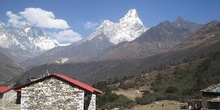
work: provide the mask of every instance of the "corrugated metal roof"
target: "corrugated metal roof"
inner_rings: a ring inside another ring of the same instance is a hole
[[[71,85],[76,86],[82,89],[86,90],[90,92],[95,93],[103,94],[103,93],[102,91],[95,88],[79,81],[73,79],[67,76],[60,74],[53,74],[46,76],[30,82],[19,87],[15,88],[15,89],[19,90],[19,89],[24,87],[27,86],[31,85],[38,82],[42,81],[49,78],[53,77],[59,80],[61,80],[70,84]]]
[[[0,93],[4,93],[10,90],[12,87],[0,87]]]
[[[201,91],[205,92],[209,92],[220,93],[220,83],[218,84],[212,85],[206,88],[201,90]]]

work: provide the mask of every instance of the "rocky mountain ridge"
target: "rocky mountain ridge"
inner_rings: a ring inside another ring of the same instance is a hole
[[[8,26],[2,23],[0,25],[0,47],[4,48],[9,51],[7,52],[10,54],[7,54],[10,58],[18,62],[20,62],[26,59],[34,56],[52,48],[59,46],[58,42],[45,34],[41,28],[29,25],[29,24],[24,25],[20,27],[16,27]]]
[[[168,51],[177,45],[183,42],[193,35],[196,31],[202,27],[204,25],[194,23],[186,20],[182,18],[178,17],[175,21],[171,22],[169,21],[165,21],[160,23],[154,27],[151,28],[147,31],[138,37],[138,38],[131,42],[126,42],[120,45],[118,45],[114,47],[104,51],[95,58],[103,60],[110,59],[128,59],[143,58]]]
[[[128,76],[142,74],[144,70],[145,71],[151,70],[155,68],[162,67],[173,64],[189,61],[190,59],[197,58],[201,58],[201,57],[211,53],[211,54],[215,55],[215,53],[220,51],[220,42],[219,38],[220,38],[219,22],[213,24],[213,22],[210,22],[200,29],[195,33],[193,35],[191,38],[187,39],[182,43],[177,46],[176,46],[172,48],[177,48],[170,51],[163,53],[151,56],[145,58],[135,59],[125,59],[111,60],[107,60],[88,62],[73,63],[59,64],[47,64],[35,67],[31,69],[30,69],[24,73],[20,80],[22,81],[26,78],[34,77],[38,77],[43,74],[46,74],[49,70],[49,73],[58,73],[56,72],[62,73],[80,80],[87,83],[93,83],[111,78],[121,78],[124,76]],[[182,45],[186,42],[188,42],[192,39],[196,38],[198,36],[205,38],[206,43],[201,43],[198,45],[192,46],[189,48],[178,49],[180,48],[178,47]],[[210,36],[208,35],[214,35],[212,39],[213,40],[207,39],[206,38]],[[201,36],[199,34],[203,33]],[[215,31],[210,31],[213,30]]]
[[[105,34],[105,30],[112,29],[112,23],[108,23],[104,26],[102,25],[89,37],[78,43],[75,43],[69,46],[61,48],[55,48],[46,52],[43,54],[32,59],[26,61],[22,63],[24,67],[44,64],[49,63],[56,63],[81,62],[94,61],[105,60],[126,59],[130,59],[145,58],[154,55],[169,51],[171,49],[175,46],[183,42],[194,34],[203,25],[194,23],[186,20],[182,18],[178,17],[175,21],[171,22],[169,21],[165,21],[160,23],[156,26],[151,28],[132,41],[125,41],[120,43],[116,45],[109,40],[108,35]],[[111,21],[104,21],[105,23]],[[131,15],[135,17],[135,14]],[[43,58],[45,60],[39,60]],[[112,34],[107,33],[110,35]]]
[[[118,44],[122,42],[128,41],[132,41],[140,35],[147,30],[147,29],[142,22],[139,17],[136,10],[132,9],[128,11],[128,12],[124,17],[119,20],[119,22],[114,23],[108,20],[104,20],[102,24],[89,36],[84,39],[69,46],[63,47],[58,47],[53,49],[46,52],[41,55],[34,57],[36,58],[28,59],[21,64],[25,67],[32,65],[38,65],[48,63],[53,63],[74,62],[80,62],[91,61],[93,56],[95,56],[102,51],[102,50],[107,48]],[[40,61],[39,60],[39,59],[45,59]]]

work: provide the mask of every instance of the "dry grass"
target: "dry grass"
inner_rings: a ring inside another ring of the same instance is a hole
[[[169,101],[165,100],[167,101],[154,102],[153,104],[145,105],[137,105],[130,109],[131,110],[180,110],[180,106],[178,102],[174,101]],[[164,106],[162,106],[163,103]],[[150,106],[153,105],[152,107]]]
[[[162,101],[158,101],[148,105],[137,105],[130,109],[128,110],[180,110],[180,107],[179,102],[175,101],[168,100],[164,100]],[[137,97],[141,97],[142,95],[143,94],[139,94],[134,91],[137,91],[137,89],[132,89],[126,90],[120,89],[116,91],[112,91],[115,93],[119,95],[123,95],[130,99],[131,100],[135,101],[136,96]],[[163,104],[164,106],[161,105]],[[153,105],[152,107],[150,106]]]
[[[113,93],[116,93],[118,95],[123,95],[127,97],[129,99],[135,101],[135,98],[138,97],[142,97],[142,93],[138,93],[134,92],[138,90],[135,89],[132,89],[126,90],[120,89],[116,91],[113,91]]]

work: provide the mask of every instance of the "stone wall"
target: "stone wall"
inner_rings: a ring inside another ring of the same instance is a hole
[[[89,110],[96,110],[96,95],[94,94],[92,94],[90,101],[90,103],[88,109]]]
[[[50,78],[38,83],[30,85],[29,87],[22,88],[21,97],[21,109],[24,110],[31,110],[29,109],[36,110],[36,109],[43,110],[83,110],[84,108],[84,96],[85,92],[79,88],[73,87],[66,83],[54,78]]]
[[[17,96],[17,92],[13,90],[11,90],[3,94],[2,100],[1,98],[0,100],[0,104],[3,105],[15,104],[16,102]]]

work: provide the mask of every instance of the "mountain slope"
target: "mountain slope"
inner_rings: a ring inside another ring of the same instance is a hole
[[[16,27],[7,26],[2,23],[0,23],[0,45],[1,47],[6,49],[10,52],[9,57],[14,60],[18,62],[22,62],[21,61],[34,56],[35,55],[55,47],[59,45],[58,44],[57,41],[54,40],[46,35],[41,29],[37,27],[31,26],[27,24],[20,27]]]
[[[55,48],[43,54],[32,59],[30,59],[22,63],[25,68],[29,65],[38,65],[48,63],[55,63],[60,61],[60,59],[66,59],[68,63],[69,62],[76,62],[91,61],[93,56],[97,56],[98,53],[104,49],[105,49],[111,46],[116,45],[121,42],[127,41],[131,41],[138,37],[144,32],[147,30],[138,16],[137,12],[135,9],[131,9],[133,10],[128,11],[128,13],[116,23],[114,23],[108,20],[104,20],[102,24],[89,36],[81,41],[61,49],[62,50],[58,49]],[[41,62],[37,62],[40,60],[41,58]],[[59,50],[56,52],[54,51]]]
[[[192,59],[192,58],[201,57],[210,53],[220,52],[220,39],[219,41],[220,36],[219,33],[220,31],[219,26],[220,28],[219,22],[215,23],[215,25],[212,25],[212,22],[206,25],[197,32],[192,36],[192,39],[198,35],[202,32],[201,38],[202,37],[206,38],[210,33],[214,35],[213,40],[206,39],[206,43],[202,43],[198,45],[183,49],[178,49],[178,46],[174,49],[168,52],[151,56],[146,58],[139,59],[123,60],[109,60],[93,62],[82,63],[78,63],[56,64],[51,64],[43,65],[30,69],[24,73],[20,80],[24,81],[29,78],[38,76],[49,73],[62,73],[88,83],[92,83],[105,80],[109,78],[121,78],[124,76],[126,76],[142,74],[143,71],[147,71],[161,66],[173,64],[186,61]],[[208,31],[204,32],[203,31],[209,29],[214,30],[216,31]],[[211,43],[209,43],[209,42],[211,41],[215,41]],[[185,42],[189,42],[187,39]],[[189,40],[191,39],[190,37]],[[206,44],[208,43],[209,45]]]
[[[212,85],[219,84],[220,80],[220,52],[214,52],[202,57],[198,57],[191,60],[185,61],[184,63],[168,65],[166,66],[162,66],[151,71],[143,72],[143,74],[131,77],[125,77],[121,80],[107,80],[103,82],[98,83],[99,87],[103,91],[114,89],[114,93],[121,94],[136,100],[136,103],[142,105],[149,104],[156,101],[165,100],[176,100],[178,101],[186,99],[201,99],[202,97],[201,90],[208,87]],[[150,91],[143,94],[137,95],[137,93],[134,93],[134,88],[136,91],[137,87],[141,91]]]
[[[220,38],[220,22],[216,21],[211,21],[211,22],[207,24],[202,28],[194,35],[185,42],[184,42],[180,45],[173,49],[176,50],[180,50],[189,48],[193,47],[197,47],[198,48],[204,46],[206,46],[219,42]]]
[[[103,60],[108,59],[127,59],[142,58],[161,53],[169,51],[170,49],[179,44],[183,42],[189,37],[195,33],[202,25],[187,21],[181,18],[177,18],[174,22],[165,21],[150,29],[141,35],[141,36],[134,40],[134,41],[115,46],[114,48],[110,48],[105,51],[96,58]]]
[[[5,83],[11,81],[11,80],[19,75],[23,72],[23,69],[22,68],[17,65],[19,64],[17,64],[8,58],[3,54],[0,52],[0,85],[5,85]]]

